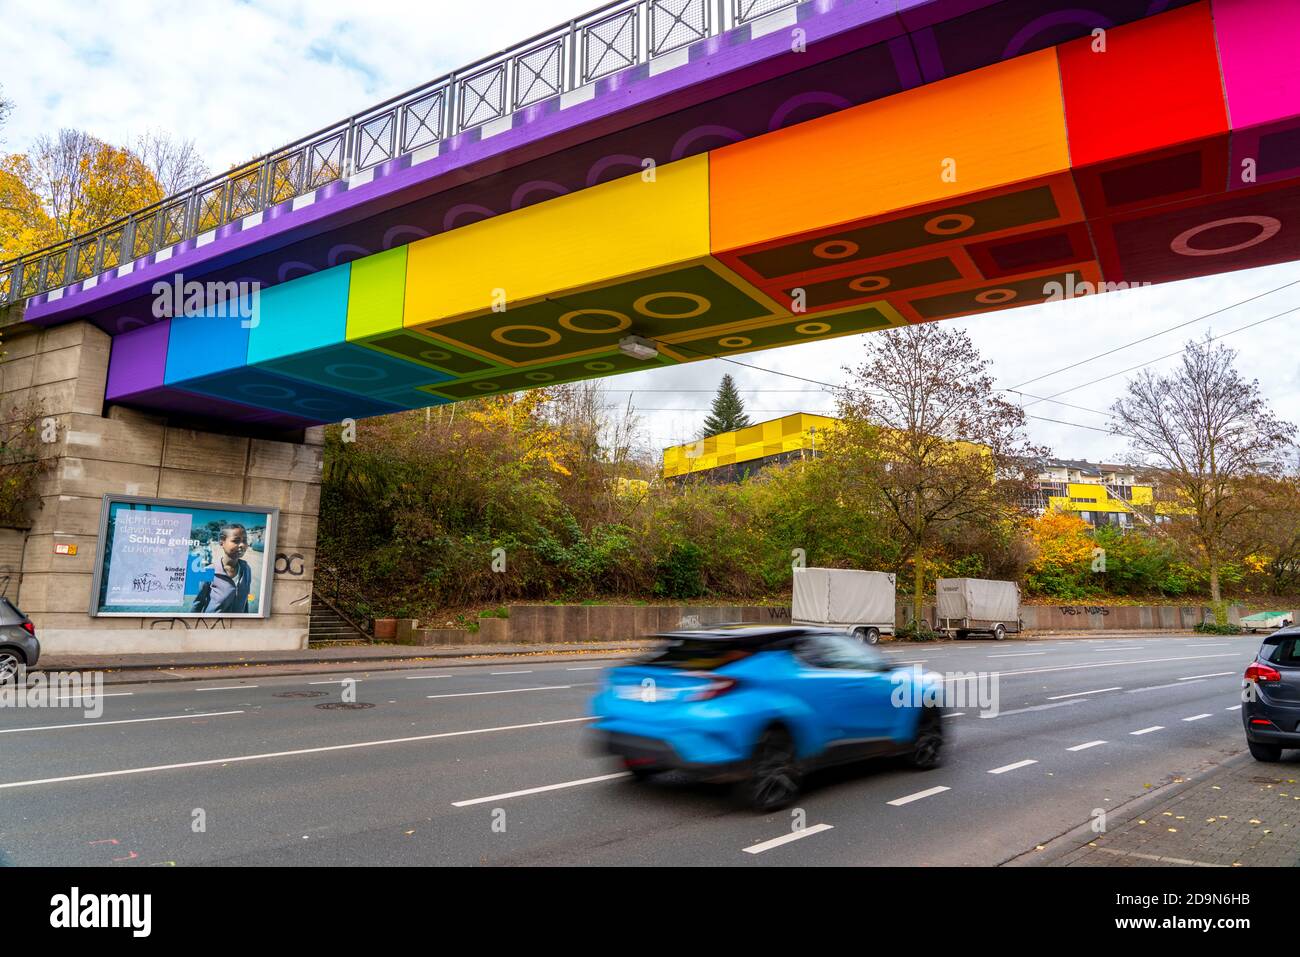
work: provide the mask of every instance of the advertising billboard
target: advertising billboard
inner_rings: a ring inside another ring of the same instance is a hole
[[[91,616],[236,617],[265,617],[269,614],[278,508],[109,495],[104,495],[90,610]]]

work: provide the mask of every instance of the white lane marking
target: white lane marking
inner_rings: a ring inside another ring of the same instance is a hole
[[[1038,763],[1035,759],[1028,759],[987,771],[991,774],[1001,774]]]
[[[430,675],[404,676],[406,680],[419,680],[439,678],[449,678],[454,676],[450,674],[434,674]]]
[[[983,719],[990,719],[1019,714],[1049,710],[1084,703],[1079,700],[1069,700],[1015,709],[1002,710],[996,713],[980,712],[979,717]]]
[[[1239,705],[1232,706],[1225,709],[1227,711],[1237,711],[1241,710],[1242,706],[1241,704],[1237,704]]]
[[[1109,743],[1104,740],[1096,740],[1067,748],[1067,751],[1072,752],[1078,752]]]
[[[914,660],[908,659],[910,660],[900,660],[896,662],[896,664],[903,665],[910,665],[927,663],[929,659],[920,659]]]
[[[120,693],[107,693],[97,694],[93,692],[84,692],[76,694],[68,695],[59,697],[53,700],[63,701],[68,700],[80,700],[89,697],[108,697],[131,696],[135,693],[128,692]]]
[[[362,679],[351,678],[350,679],[330,680],[309,682],[310,685],[343,684],[345,684],[350,681],[356,682]]]
[[[1048,652],[1030,652],[1028,653],[1014,653],[992,654],[985,656],[989,658],[1004,658],[1028,656],[1046,655]]]
[[[1239,673],[1235,671],[1227,672],[1184,677],[1177,680],[1181,682],[1196,681],[1209,678],[1227,676],[1234,676]]]
[[[1087,670],[1106,667],[1132,666],[1136,664],[1159,663],[1210,658],[1237,657],[1250,649],[1243,649],[1243,651],[1205,655],[1179,656],[1154,659],[1120,660],[1108,662],[1074,665],[1067,665],[1044,668],[992,672],[988,674],[1007,677],[1075,670]],[[945,683],[952,683],[970,680],[969,676],[965,677],[952,676],[945,679]]]
[[[511,671],[501,671],[489,672],[490,675],[500,675],[523,674],[530,674],[534,672],[531,670],[513,670]]]
[[[1115,686],[1106,688],[1060,695],[1048,697],[1048,701],[1052,701],[1078,697],[1120,690],[1122,690],[1122,686]]]
[[[469,696],[476,696],[526,692],[548,690],[561,690],[573,688],[571,684],[561,686],[541,686],[533,688],[522,688],[464,693],[456,693],[425,696],[430,699],[451,698]]]
[[[1200,714],[1181,719],[1185,722],[1190,722],[1199,720],[1213,716],[1209,713],[1202,713]]]
[[[585,666],[581,667],[569,667],[564,670],[568,671],[578,671],[601,670],[605,667],[603,666]]]
[[[550,785],[531,788],[460,801],[452,802],[453,807],[464,807],[557,790],[570,788],[588,784],[618,779],[631,776],[629,772],[618,772],[609,774]]]
[[[27,727],[0,729],[0,734],[92,727],[161,721],[177,720],[243,714],[244,710],[236,710],[223,712],[199,713],[131,719],[123,719],[104,721],[88,721],[49,726]]]
[[[832,829],[832,825],[824,823],[798,829],[780,837],[744,848],[745,853],[755,855],[803,838]]]
[[[575,718],[493,727],[351,743],[347,744],[243,755],[171,764],[69,775],[59,777],[0,783],[0,789],[10,789],[38,785],[104,778],[171,770],[245,762],[405,743],[567,724],[595,720],[591,715]]]
[[[890,806],[898,807],[942,793],[952,789],[945,786],[937,786],[921,791],[891,801],[885,802]]]
[[[1135,736],[1143,735],[1164,729],[1164,726],[1152,726],[1147,728],[1131,732],[1130,735]]]
[[[964,716],[967,712],[956,712],[954,713],[946,714],[945,717],[950,718],[954,718],[960,716]]]
[[[1185,679],[1180,679],[1174,682],[1152,686],[1148,686],[1132,689],[1125,693],[1134,694],[1146,691],[1159,690],[1176,687],[1182,687],[1181,682]],[[1203,679],[1195,679],[1198,681]]]
[[[238,686],[225,686],[202,688],[195,688],[194,691],[199,692],[234,690],[246,690],[261,687],[256,685],[242,685]]]

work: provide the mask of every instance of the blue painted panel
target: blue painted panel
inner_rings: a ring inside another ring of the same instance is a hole
[[[343,393],[317,385],[281,376],[256,367],[248,367],[177,383],[179,387],[191,392],[319,420],[336,422],[348,417],[357,418],[389,414],[402,410],[402,406],[381,400]]]
[[[206,316],[179,316],[170,320],[171,329],[168,341],[165,381],[169,385],[180,381],[243,367],[246,363],[250,329],[243,327],[249,321],[236,316]]]
[[[453,376],[422,365],[404,361],[379,352],[349,343],[340,344],[259,363],[258,367],[289,377],[350,393],[373,396],[389,392],[449,381]]]
[[[349,263],[261,290],[256,325],[249,332],[248,363],[259,363],[345,342],[350,272]]]

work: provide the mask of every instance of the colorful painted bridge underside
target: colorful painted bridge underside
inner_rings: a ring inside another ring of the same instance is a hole
[[[369,415],[1023,305],[1102,283],[1154,283],[1300,259],[1300,72],[1293,47],[1300,36],[1300,5],[1286,0],[1204,0],[1106,31],[1103,40],[1087,36],[877,99],[289,279],[262,290],[255,322],[200,316],[166,319],[121,332],[114,339],[107,399],[133,406],[289,427]],[[628,334],[657,342],[659,356],[645,361],[618,350]]]

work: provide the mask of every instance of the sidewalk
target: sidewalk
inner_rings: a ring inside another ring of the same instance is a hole
[[[614,641],[577,644],[465,645],[453,649],[388,645],[362,645],[298,650],[242,652],[186,652],[159,654],[102,655],[50,655],[41,657],[38,671],[103,671],[108,684],[186,680],[202,680],[246,674],[254,668],[258,677],[362,670],[377,671],[429,666],[450,667],[459,664],[474,664],[485,658],[525,656],[539,662],[566,660],[578,656],[592,660],[615,659],[641,652],[653,645],[644,641]]]
[[[1084,827],[1010,863],[1015,866],[1116,867],[1171,867],[1300,866],[1300,759],[1285,751],[1283,761],[1273,765],[1255,761],[1248,753],[1235,756],[1218,767],[1116,811],[1124,817],[1121,823],[1113,814],[1107,834],[1097,835]]]

